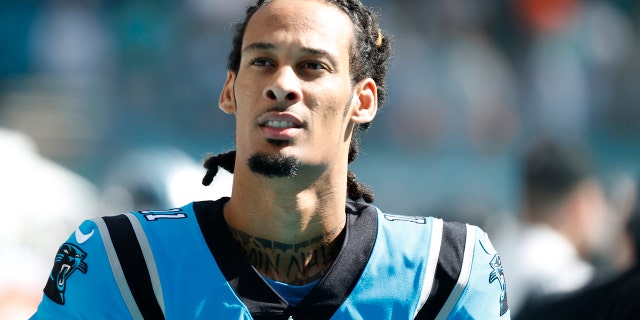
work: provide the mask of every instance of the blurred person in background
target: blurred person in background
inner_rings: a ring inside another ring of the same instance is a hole
[[[25,319],[31,314],[41,298],[42,287],[40,279],[49,275],[50,263],[53,259],[59,243],[68,236],[68,232],[84,220],[95,216],[102,208],[98,190],[94,185],[79,175],[51,160],[40,155],[36,145],[31,138],[22,132],[0,128],[0,149],[3,153],[0,169],[0,196],[2,207],[0,229],[0,256],[3,260],[0,264],[0,319]]]
[[[112,161],[106,172],[102,188],[106,212],[126,212],[142,210],[178,207],[190,201],[214,200],[231,194],[232,174],[224,170],[219,173],[210,186],[202,186],[199,182],[206,170],[195,160],[182,150],[174,146],[166,145],[164,146],[136,148],[123,154]]]
[[[523,182],[521,223],[520,228],[509,241],[504,242],[505,267],[509,274],[509,283],[510,301],[514,315],[523,307],[549,294],[574,291],[584,286],[591,280],[595,273],[594,266],[588,261],[598,244],[599,237],[605,227],[606,201],[602,187],[593,170],[589,153],[572,142],[543,138],[534,142],[524,153],[522,167],[522,176]]]
[[[637,194],[637,184],[635,176],[628,170],[618,168],[617,170],[602,174],[602,183],[604,187],[608,205],[607,215],[604,223],[607,227],[603,229],[595,249],[591,256],[590,260],[596,269],[596,273],[593,282],[601,281],[628,269],[635,263],[636,257],[636,251],[635,246],[630,239],[628,229],[628,225],[635,209]]]
[[[517,315],[517,319],[521,320],[536,319],[605,319],[628,320],[640,319],[640,256],[640,178],[637,181],[629,219],[619,234],[622,241],[617,244],[620,249],[625,250],[630,247],[633,261],[627,269],[605,279],[593,281],[587,286],[575,292],[567,294],[555,294],[529,306]]]

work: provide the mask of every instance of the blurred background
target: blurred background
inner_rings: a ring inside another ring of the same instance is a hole
[[[362,154],[351,166],[361,181],[374,187],[377,205],[387,212],[446,217],[481,225],[495,240],[498,251],[521,210],[522,156],[532,141],[542,136],[585,148],[612,209],[629,199],[620,188],[637,175],[640,155],[640,1],[628,0],[364,0],[367,5],[380,9],[383,27],[393,36],[395,51],[389,78],[389,100],[363,138]],[[0,141],[3,151],[0,186],[4,214],[1,240],[9,247],[28,248],[48,262],[60,244],[83,218],[154,206],[175,206],[228,193],[229,176],[222,176],[219,185],[204,190],[200,185],[202,159],[208,154],[234,149],[234,119],[217,109],[218,96],[224,80],[234,21],[241,18],[247,1],[233,0],[6,0],[0,2]],[[46,278],[35,280],[40,291]]]

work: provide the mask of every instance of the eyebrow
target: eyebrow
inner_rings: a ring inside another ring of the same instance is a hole
[[[331,63],[335,65],[337,60],[336,57],[329,52],[325,50],[313,48],[305,47],[301,48],[301,52],[312,55],[324,57],[330,61]],[[242,50],[242,55],[249,51],[262,50],[272,50],[277,48],[277,46],[271,43],[265,42],[255,42],[248,45]]]
[[[276,47],[275,45],[271,43],[261,42],[256,42],[250,44],[244,48],[243,47],[242,52],[258,50],[266,50],[275,49]]]

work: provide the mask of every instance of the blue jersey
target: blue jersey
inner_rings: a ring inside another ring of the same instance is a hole
[[[501,261],[485,233],[477,227],[459,223],[445,222],[436,218],[385,214],[372,205],[349,201],[346,208],[347,220],[343,246],[331,268],[298,304],[291,305],[277,293],[251,265],[229,233],[221,211],[228,198],[215,201],[194,202],[181,208],[162,211],[142,211],[84,221],[60,248],[38,309],[31,319],[510,319],[505,282]]]

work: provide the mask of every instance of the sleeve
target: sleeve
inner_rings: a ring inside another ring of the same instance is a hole
[[[84,221],[59,248],[55,258],[51,272],[46,282],[43,297],[36,312],[30,319],[132,319],[114,276],[105,245],[108,234],[101,233],[98,224],[103,220],[97,219]]]
[[[507,296],[507,289],[503,267],[501,259],[499,255],[491,243],[488,236],[484,231],[477,227],[471,227],[470,230],[474,230],[473,252],[472,253],[471,266],[466,286],[452,310],[447,319],[498,319],[503,320],[511,318]]]

